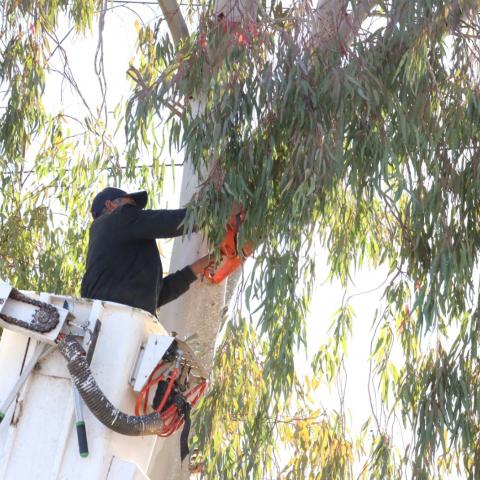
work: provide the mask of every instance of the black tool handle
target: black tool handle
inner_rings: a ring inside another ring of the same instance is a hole
[[[87,457],[89,454],[87,437],[86,432],[85,422],[81,421],[77,422],[76,421],[77,439],[78,437],[79,452],[81,457]]]

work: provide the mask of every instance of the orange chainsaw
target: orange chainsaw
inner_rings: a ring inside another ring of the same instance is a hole
[[[210,283],[217,284],[224,280],[224,279],[244,263],[246,257],[250,256],[253,252],[253,245],[248,241],[243,247],[240,253],[238,250],[237,239],[239,226],[244,220],[245,215],[243,212],[236,215],[232,216],[226,226],[226,233],[220,245],[220,250],[222,258],[219,264],[213,267],[207,267],[204,272],[204,276]]]

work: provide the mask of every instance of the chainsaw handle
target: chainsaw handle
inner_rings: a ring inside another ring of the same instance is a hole
[[[229,275],[239,267],[242,263],[238,255],[234,257],[226,258],[222,260],[218,268],[213,271],[206,270],[204,276],[209,282],[213,284],[217,284],[221,282]]]

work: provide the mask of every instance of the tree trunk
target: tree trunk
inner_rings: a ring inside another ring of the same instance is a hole
[[[225,282],[215,286],[200,281],[193,284],[188,292],[178,299],[162,307],[159,318],[161,322],[168,331],[174,331],[181,337],[195,335],[197,337],[189,342],[195,350],[208,371],[211,370],[216,336],[223,312],[225,297]],[[178,480],[189,479],[189,458],[184,459],[183,466],[180,460],[180,432],[170,437],[159,440],[155,449],[148,474],[153,479]],[[175,240],[172,253],[170,272],[181,268],[207,253],[207,247],[200,234],[193,234],[188,238]],[[198,185],[198,179],[194,172],[191,162],[186,160],[183,173],[180,202],[182,206],[190,199]]]

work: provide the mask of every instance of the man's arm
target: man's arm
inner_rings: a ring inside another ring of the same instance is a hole
[[[179,236],[184,233],[184,229],[180,225],[184,219],[186,214],[186,209],[160,210],[142,210],[134,206],[126,205],[122,207],[121,217],[124,224],[125,233],[131,238],[142,239],[170,238]]]
[[[203,274],[204,270],[210,265],[212,261],[211,257],[207,255],[194,262],[193,264],[163,278],[163,286],[160,292],[157,304],[157,308],[179,297],[189,289],[190,284],[194,282],[199,275]]]
[[[190,286],[197,278],[190,266],[188,266],[172,274],[168,275],[163,278],[163,285],[157,301],[157,308],[176,299],[188,290]]]
[[[185,217],[187,209],[185,208],[180,209],[158,210],[142,210],[132,205],[127,204],[121,207],[121,217],[127,234],[130,238],[141,239],[146,239],[169,238],[180,236],[184,234],[184,228],[180,226]],[[243,211],[243,206],[237,201],[233,201],[232,215],[235,215]],[[197,232],[197,228],[194,224],[193,231]]]

